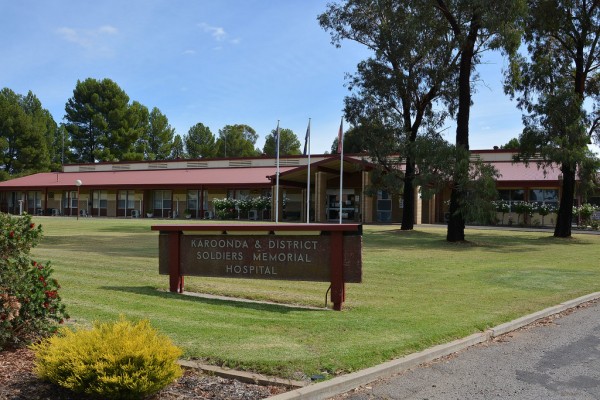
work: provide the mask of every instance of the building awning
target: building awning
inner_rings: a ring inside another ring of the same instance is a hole
[[[339,155],[335,155],[328,158],[311,164],[310,169],[311,179],[314,183],[315,174],[318,172],[324,172],[332,176],[339,176],[341,167],[341,160]],[[292,168],[285,171],[281,170],[280,175],[280,184],[290,186],[306,186],[308,174],[308,166],[299,166],[301,167]],[[363,170],[370,170],[373,168],[372,164],[349,156],[344,156],[344,175],[354,173]],[[270,178],[274,184],[276,176],[274,173]]]

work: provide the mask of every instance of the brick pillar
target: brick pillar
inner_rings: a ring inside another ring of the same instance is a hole
[[[326,222],[326,211],[327,193],[326,195],[327,184],[326,173],[322,172],[317,172],[315,175],[315,222]]]
[[[416,187],[415,190],[414,196],[415,206],[415,224],[422,224],[422,218],[423,200],[420,195],[420,187]]]
[[[362,176],[361,206],[362,222],[365,223],[373,223],[373,197],[365,194],[365,188],[369,185],[370,181],[371,173],[367,171],[363,171]]]
[[[276,185],[272,186],[272,194],[271,217],[271,221],[275,222],[275,212],[276,208],[275,204],[276,194]],[[279,188],[279,222],[283,221],[282,220],[283,214],[283,192],[281,186]]]
[[[301,194],[302,192],[302,200],[300,216],[300,222],[306,222],[306,214],[307,210],[306,203],[307,190],[306,189],[302,189]]]

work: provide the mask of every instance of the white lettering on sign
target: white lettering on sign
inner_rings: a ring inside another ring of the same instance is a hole
[[[292,250],[317,250],[318,241],[314,240],[297,240],[275,239],[270,239],[268,245],[269,249]]]
[[[276,253],[260,252],[253,254],[253,261],[274,262],[302,262],[311,263],[312,261],[310,254],[304,253]]]
[[[312,237],[295,237],[285,236],[277,237],[243,236],[231,237],[214,235],[203,237],[191,237],[188,245],[192,252],[188,253],[194,259],[198,266],[212,272],[215,276],[230,275],[271,278],[285,276],[292,271],[309,271],[328,261],[329,257],[323,253],[323,240]],[[304,266],[309,269],[305,270]]]
[[[254,274],[263,275],[277,275],[275,267],[266,266],[260,265],[257,266],[253,265],[226,265],[226,273],[231,274],[239,274],[250,275]]]
[[[197,260],[215,260],[236,261],[241,261],[243,257],[241,252],[225,252],[203,251],[199,251],[197,254]]]
[[[193,239],[191,242],[191,246],[195,248],[201,247],[206,248],[236,248],[234,249],[243,248],[249,248],[248,244],[245,240],[229,239]]]

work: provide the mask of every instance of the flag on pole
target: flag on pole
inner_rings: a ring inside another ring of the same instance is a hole
[[[343,136],[343,116],[341,119],[340,126],[338,134],[338,152],[340,155],[340,180],[339,185],[340,183],[339,194],[339,224],[343,223],[342,222],[342,214],[343,208],[342,210],[343,201],[342,197],[343,193],[343,169],[344,165]]]
[[[310,117],[309,120],[305,138],[304,155],[307,155],[307,146],[308,148],[307,175],[307,181],[306,202],[306,223],[310,223],[310,206],[311,184],[311,170],[310,139]]]
[[[277,127],[275,132],[276,148],[276,185],[275,208],[275,222],[278,223],[279,213],[279,185],[280,165],[279,156],[280,134],[279,121],[278,119]]]
[[[278,122],[277,127],[273,135],[274,135],[275,144],[276,158],[279,154],[279,143],[280,137],[279,139],[280,134],[279,121]]]
[[[309,145],[310,137],[310,119],[309,117],[309,122],[305,136],[305,140],[304,147],[303,155],[307,155],[307,145]]]
[[[343,152],[343,117],[341,122],[338,134],[338,143],[337,152],[338,154],[342,154]]]

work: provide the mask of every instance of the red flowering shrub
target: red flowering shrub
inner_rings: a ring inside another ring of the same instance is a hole
[[[42,235],[41,226],[36,227],[28,214],[18,217],[0,213],[0,349],[10,345],[18,345],[52,333],[57,329],[57,323],[61,323],[68,317],[58,291],[60,287],[56,279],[52,278],[52,271],[48,262],[44,265],[32,260],[30,254],[31,248],[37,245]]]

